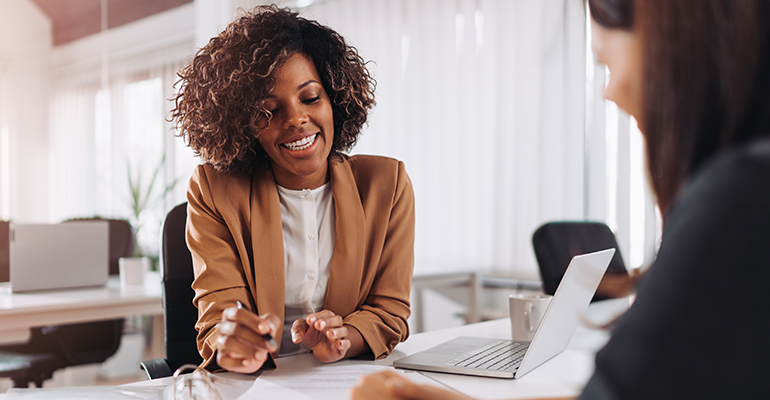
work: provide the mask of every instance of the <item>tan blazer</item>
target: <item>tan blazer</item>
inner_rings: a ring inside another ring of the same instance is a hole
[[[407,318],[410,314],[409,296],[414,259],[414,198],[411,182],[402,163],[393,159],[374,156],[343,156],[342,160],[330,160],[330,181],[336,214],[336,240],[324,308],[344,317],[344,324],[356,327],[377,359],[386,356],[398,342],[408,338]],[[192,286],[196,293],[194,301],[199,310],[198,329],[198,348],[207,366],[215,357],[216,326],[224,309],[235,306],[238,299],[259,314],[271,313],[284,320],[284,256],[280,204],[275,181],[270,171],[259,169],[250,176],[219,173],[211,165],[199,165],[193,174],[188,191],[187,242],[192,254],[196,279]],[[276,339],[280,347],[281,334]]]

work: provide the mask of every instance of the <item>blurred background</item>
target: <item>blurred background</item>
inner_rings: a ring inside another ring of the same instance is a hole
[[[278,5],[292,7],[341,33],[366,61],[377,82],[377,104],[353,154],[379,154],[404,161],[414,186],[416,201],[415,286],[422,311],[415,332],[503,316],[511,289],[540,279],[530,237],[536,228],[547,221],[588,220],[605,222],[614,231],[626,266],[633,269],[650,263],[655,255],[660,223],[645,176],[644,143],[634,121],[602,97],[608,72],[594,63],[590,48],[590,30],[583,0],[278,0]],[[0,0],[0,220],[57,223],[68,219],[97,217],[128,219],[137,231],[136,253],[157,260],[160,222],[171,207],[185,201],[187,182],[198,160],[167,120],[179,68],[191,60],[195,52],[242,11],[267,2],[248,0]]]
[[[415,274],[473,270],[525,279],[539,279],[529,237],[537,226],[548,220],[588,219],[606,222],[616,234],[627,266],[636,267],[654,258],[657,218],[644,173],[643,142],[634,122],[601,97],[607,74],[592,59],[584,6],[580,0],[301,0],[277,2],[336,29],[366,58],[377,81],[377,105],[353,153],[381,154],[403,160],[415,186],[417,221]],[[139,251],[151,256],[158,253],[158,226],[167,209],[185,200],[185,191],[192,168],[199,163],[167,120],[179,68],[240,11],[265,2],[239,0],[0,0],[0,215],[2,219],[29,222],[57,222],[70,218],[96,216],[128,218],[139,231]]]

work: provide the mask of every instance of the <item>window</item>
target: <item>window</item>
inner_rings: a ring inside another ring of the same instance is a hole
[[[166,212],[171,206],[185,201],[184,191],[178,191],[177,186],[185,187],[192,169],[198,163],[189,148],[170,145],[171,141],[182,141],[174,136],[173,126],[165,120],[170,105],[167,99],[178,63],[156,70],[112,79],[108,87],[102,88],[94,84],[60,88],[54,96],[52,134],[57,168],[54,169],[54,220],[96,216],[128,219],[137,230],[137,241],[142,254],[157,258],[159,243],[159,227]]]

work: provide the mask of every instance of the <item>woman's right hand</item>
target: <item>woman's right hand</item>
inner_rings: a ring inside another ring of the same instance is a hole
[[[393,371],[386,370],[381,372],[362,376],[355,387],[350,391],[350,400],[475,400],[459,392],[454,392],[438,387],[428,385],[416,384],[403,376]],[[574,400],[574,397],[562,397],[554,398],[538,398],[529,400]]]
[[[232,307],[224,310],[222,314],[222,320],[217,326],[217,332],[218,336],[216,340],[217,362],[219,366],[229,371],[249,374],[258,371],[266,360],[270,351],[277,350],[263,336],[268,333],[275,338],[280,321],[277,316],[270,314],[259,316],[244,308]]]

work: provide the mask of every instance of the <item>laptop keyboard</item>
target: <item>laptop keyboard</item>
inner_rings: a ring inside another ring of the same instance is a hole
[[[446,365],[495,370],[506,370],[513,367],[518,367],[529,345],[529,342],[515,342],[508,340],[501,340],[462,355],[444,364]]]

